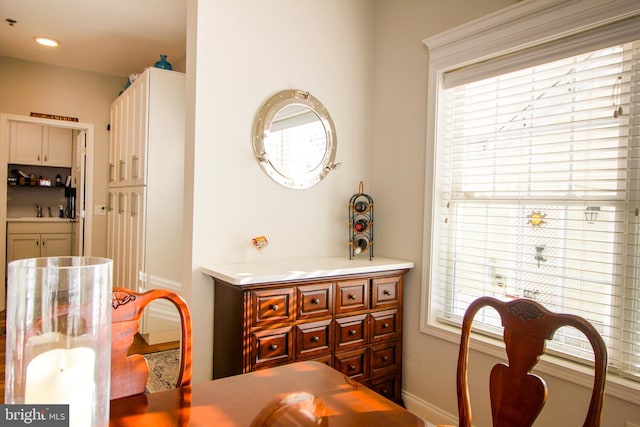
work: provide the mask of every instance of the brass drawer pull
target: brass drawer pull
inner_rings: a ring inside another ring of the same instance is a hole
[[[315,337],[312,337],[311,341],[314,342],[319,342],[320,338],[317,336],[313,336]]]
[[[389,328],[390,324],[389,326],[389,323],[384,323],[382,326],[384,329]]]
[[[383,295],[388,296],[392,295],[390,294],[392,293],[388,290],[386,288],[383,292]]]
[[[356,366],[352,364],[353,365],[349,365],[349,369],[350,371],[354,371],[356,368]]]
[[[320,299],[319,298],[315,298],[311,300],[312,304],[318,305],[320,303]]]
[[[356,298],[357,297],[353,294],[349,294],[348,297],[349,300],[355,300]]]
[[[388,361],[389,359],[389,357],[387,356],[383,356],[382,359],[384,362]]]
[[[278,349],[278,345],[276,344],[272,344],[270,347],[271,350],[274,351]]]
[[[271,308],[273,311],[277,311],[279,307],[277,304],[273,304],[271,307]]]
[[[353,329],[349,331],[349,335],[353,336],[356,335],[357,331],[354,329]]]

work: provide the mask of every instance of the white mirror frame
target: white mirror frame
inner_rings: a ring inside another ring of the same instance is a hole
[[[269,98],[260,108],[254,121],[252,138],[254,151],[259,164],[266,174],[279,184],[292,189],[303,189],[311,187],[319,182],[332,170],[338,168],[341,164],[335,164],[336,148],[336,136],[334,124],[328,112],[321,102],[307,92],[293,89],[281,91]],[[326,144],[323,157],[319,164],[307,173],[290,176],[282,173],[270,160],[265,146],[264,141],[271,127],[274,117],[284,108],[292,104],[301,104],[315,113],[321,122],[325,130]]]

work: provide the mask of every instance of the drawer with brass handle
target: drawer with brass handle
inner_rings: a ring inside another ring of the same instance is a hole
[[[326,283],[297,287],[298,312],[297,319],[303,319],[326,316],[331,316],[333,313],[333,283]]]
[[[251,292],[252,326],[275,323],[284,323],[293,321],[295,312],[294,288],[284,288],[272,290],[258,290]]]
[[[370,376],[372,377],[394,372],[399,369],[401,362],[401,353],[400,342],[397,341],[384,344],[370,346],[370,363],[371,369]]]
[[[290,362],[294,361],[293,342],[293,330],[291,326],[257,331],[252,334],[251,341],[251,369],[258,369]]]
[[[333,335],[332,320],[328,319],[323,321],[299,324],[296,327],[296,359],[313,358],[323,355],[331,354],[333,346]]]
[[[399,313],[398,309],[394,309],[377,312],[371,312],[371,337],[369,342],[372,343],[384,340],[395,339],[400,338],[401,332],[401,322],[399,318]]]
[[[401,287],[402,276],[393,276],[389,277],[372,279],[372,299],[371,303],[372,309],[387,307],[396,307],[400,305],[402,297],[402,285]]]
[[[336,351],[342,351],[349,349],[366,345],[367,341],[369,325],[367,314],[358,315],[340,318],[336,318]]]
[[[334,362],[334,368],[350,378],[357,380],[366,378],[368,370],[367,348],[362,348],[362,349],[336,354]]]
[[[366,310],[369,308],[369,281],[365,279],[363,280],[359,280],[341,281],[336,283],[336,313],[343,313]]]

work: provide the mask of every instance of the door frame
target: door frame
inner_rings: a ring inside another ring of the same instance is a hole
[[[7,169],[9,149],[10,128],[9,123],[14,122],[34,123],[47,126],[71,129],[79,132],[84,131],[86,135],[86,149],[84,153],[85,168],[84,173],[85,179],[80,181],[84,188],[78,188],[84,195],[84,213],[80,213],[84,221],[83,231],[85,237],[83,246],[76,249],[81,252],[73,254],[80,256],[90,256],[92,252],[92,243],[91,234],[93,219],[93,213],[91,208],[93,204],[93,190],[94,134],[94,124],[9,114],[0,113],[0,202],[0,240],[0,277],[5,284],[0,294],[0,310],[6,309],[6,243],[7,177]],[[72,144],[76,144],[75,135]]]

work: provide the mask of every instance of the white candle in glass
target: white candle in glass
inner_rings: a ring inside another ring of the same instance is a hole
[[[69,427],[91,426],[93,405],[95,353],[93,349],[85,347],[78,347],[70,349],[55,349],[44,352],[34,357],[27,366],[25,400],[25,404],[69,404]]]

